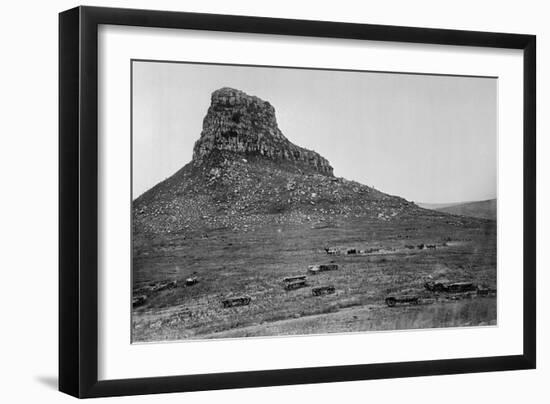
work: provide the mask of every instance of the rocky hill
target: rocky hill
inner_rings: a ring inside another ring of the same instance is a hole
[[[222,88],[212,94],[211,103],[203,123],[203,130],[194,147],[193,159],[171,177],[155,186],[133,202],[134,235],[198,231],[216,228],[243,230],[268,222],[287,223],[317,222],[336,217],[366,217],[378,220],[398,220],[401,215],[428,212],[401,198],[388,195],[362,184],[333,176],[333,169],[327,160],[315,152],[295,145],[284,136],[278,127],[273,106],[258,98],[230,88]]]

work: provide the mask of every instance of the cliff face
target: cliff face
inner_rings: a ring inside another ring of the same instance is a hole
[[[333,176],[333,169],[327,160],[315,152],[296,146],[285,137],[278,127],[273,106],[257,97],[250,96],[241,91],[229,88],[222,88],[212,94],[211,103],[203,123],[203,128],[200,139],[195,143],[193,155],[193,165],[199,166],[208,160],[208,156],[214,151],[232,152],[247,155],[262,156],[276,162],[283,161],[293,164],[308,171],[312,171],[329,176]]]

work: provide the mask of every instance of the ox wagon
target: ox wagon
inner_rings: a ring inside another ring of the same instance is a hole
[[[198,278],[196,277],[190,277],[185,280],[185,285],[188,286],[192,286],[198,283]]]
[[[477,295],[482,296],[496,296],[496,294],[497,290],[493,288],[490,288],[482,286],[478,286],[477,291]]]
[[[419,304],[419,297],[417,296],[388,296],[390,297],[386,297],[385,302],[386,303],[388,307],[393,307],[397,304],[406,304],[415,305]]]
[[[146,303],[147,297],[146,295],[139,295],[141,296],[137,296],[132,299],[132,303],[133,307],[137,307],[142,305]]]
[[[224,308],[232,307],[237,306],[245,306],[250,304],[251,298],[248,296],[240,296],[238,297],[233,297],[222,300],[222,304]]]
[[[292,276],[283,278],[283,281],[284,289],[288,291],[298,289],[307,286],[306,280],[307,276],[303,275],[299,275],[297,276]]]
[[[300,279],[302,280],[297,280],[289,282],[286,282],[284,286],[285,290],[290,291],[288,290],[293,290],[305,287],[307,286],[306,280],[304,279]]]
[[[336,270],[340,269],[339,268],[337,264],[322,264],[320,265],[310,265],[308,268],[308,272],[312,274],[316,274],[320,272]]]
[[[317,287],[312,289],[312,295],[314,296],[318,296],[335,293],[335,287],[331,285],[327,286],[325,286]]]
[[[177,287],[177,283],[176,279],[171,281],[164,281],[150,284],[148,289],[150,290],[148,291],[155,292],[162,291],[162,290],[175,288]]]
[[[459,293],[465,292],[476,291],[476,287],[473,283],[469,282],[457,282],[453,283],[447,282],[426,282],[424,286],[428,291],[433,292]]]
[[[308,277],[305,275],[301,275],[299,276],[295,276],[287,277],[283,278],[283,282],[286,283],[303,280],[304,280]]]

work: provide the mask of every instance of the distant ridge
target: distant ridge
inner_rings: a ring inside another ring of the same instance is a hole
[[[485,219],[496,220],[497,216],[497,199],[488,199],[490,200],[456,203],[442,204],[420,203],[415,203],[419,206],[423,208],[451,214]]]

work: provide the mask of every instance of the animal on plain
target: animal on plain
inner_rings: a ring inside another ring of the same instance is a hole
[[[333,248],[331,248],[325,247],[324,249],[326,253],[326,254],[330,255],[334,255],[338,254],[338,250],[337,250]]]

